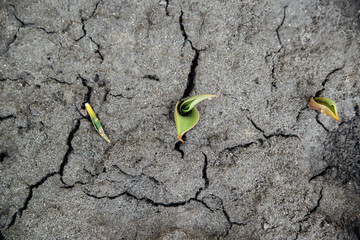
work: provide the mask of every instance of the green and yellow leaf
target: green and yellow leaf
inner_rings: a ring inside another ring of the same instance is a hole
[[[314,109],[319,111],[324,114],[333,118],[338,121],[340,121],[339,117],[337,113],[337,110],[335,102],[330,99],[322,97],[314,97],[316,98],[311,98],[308,104],[308,106],[310,109]]]
[[[101,137],[103,137],[106,141],[110,143],[111,142],[108,137],[107,137],[99,120],[92,108],[90,104],[89,103],[85,103],[85,107],[95,128],[99,133]]]

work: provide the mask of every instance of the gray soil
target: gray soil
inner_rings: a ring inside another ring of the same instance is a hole
[[[269,239],[360,239],[360,233],[360,27],[360,2],[355,0],[231,1],[150,0],[146,1],[70,0],[59,1],[1,0],[0,5],[0,232],[0,239]],[[207,93],[219,97],[199,103],[200,120],[196,127],[187,133],[185,144],[178,143],[173,115],[175,103],[185,97]],[[314,96],[328,97],[336,102],[341,122],[307,108],[307,101]],[[100,137],[84,112],[84,102],[90,102],[102,123],[111,145]]]

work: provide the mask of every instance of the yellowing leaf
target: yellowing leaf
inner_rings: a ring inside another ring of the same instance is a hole
[[[111,142],[104,132],[103,128],[100,122],[92,108],[90,104],[89,103],[85,103],[85,107],[95,128],[99,133],[101,137],[103,137],[106,141],[110,143]]]

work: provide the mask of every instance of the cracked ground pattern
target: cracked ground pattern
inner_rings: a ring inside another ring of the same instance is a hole
[[[339,1],[216,1],[158,0],[154,1],[68,0],[14,1],[2,0],[0,4],[0,98],[0,239],[360,239],[360,73],[358,69],[360,50],[360,2],[355,0]],[[187,134],[185,144],[177,141],[172,109],[180,99],[202,93],[217,94],[218,98],[199,104],[201,119],[197,126]],[[341,123],[307,108],[311,96],[327,96],[337,103]],[[91,103],[112,143],[108,143],[100,137],[83,111],[85,102]]]

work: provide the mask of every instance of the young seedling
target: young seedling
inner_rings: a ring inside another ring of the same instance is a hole
[[[319,111],[324,114],[333,118],[338,121],[340,121],[339,117],[337,113],[337,110],[335,102],[327,98],[321,97],[314,97],[316,98],[311,98],[308,104],[308,106],[310,109],[314,109]]]
[[[85,107],[95,128],[99,133],[101,137],[103,137],[106,141],[110,143],[111,142],[104,132],[103,128],[99,120],[93,110],[89,103],[85,103]]]
[[[204,100],[209,98],[216,97],[216,95],[204,94],[203,95],[199,95],[191,97],[188,99],[184,101],[180,101],[176,104],[175,109],[174,118],[175,116],[175,122],[177,130],[177,134],[178,138],[181,142],[183,142],[182,138],[184,134],[195,126],[199,120],[199,113],[197,109],[196,110],[195,105]]]

